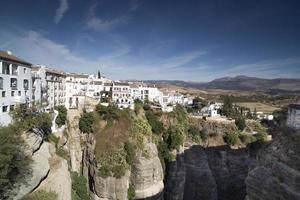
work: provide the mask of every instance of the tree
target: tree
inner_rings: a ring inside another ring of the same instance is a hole
[[[72,180],[72,200],[90,200],[90,198],[88,194],[87,187],[87,181],[85,177],[81,176],[76,172],[72,172],[71,176]]]
[[[235,123],[237,127],[240,131],[243,131],[246,126],[245,118],[240,116],[241,117],[239,117],[235,119]]]
[[[168,134],[167,141],[167,142],[169,150],[173,150],[175,149],[179,150],[179,148],[183,143],[184,139],[184,135],[183,130],[182,130],[178,127],[170,127],[167,131],[167,136]]]
[[[15,125],[10,125],[7,127],[0,127],[0,199],[7,199],[7,192],[12,189],[15,183],[20,183],[25,182],[26,175],[30,175],[30,158],[26,155],[24,150],[26,145],[20,134],[23,131]]]
[[[221,114],[227,117],[232,117],[234,112],[233,109],[233,102],[231,97],[230,96],[227,96],[223,97],[223,106],[221,110]]]
[[[159,134],[163,132],[164,130],[163,123],[159,121],[158,115],[157,117],[150,109],[148,112],[147,110],[145,114],[148,121],[152,129],[153,133]]]
[[[231,132],[233,133],[229,133],[225,134],[224,139],[224,140],[228,145],[232,146],[236,144],[237,144],[237,143],[239,139],[239,133],[237,132]]]
[[[197,97],[193,99],[193,106],[192,104],[193,108],[193,109],[198,110],[199,110],[208,104],[207,103],[207,102],[199,97]]]
[[[101,74],[99,69],[98,72],[97,78],[100,79],[101,79]]]
[[[58,115],[56,119],[56,123],[59,127],[65,124],[65,123],[67,119],[67,110],[65,106],[59,105],[60,106],[56,106],[55,109],[56,110],[58,111]]]
[[[79,128],[82,133],[93,133],[93,124],[94,120],[93,113],[83,113],[81,116],[81,117],[79,121]]]

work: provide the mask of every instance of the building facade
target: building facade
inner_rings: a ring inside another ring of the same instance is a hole
[[[37,66],[33,66],[32,70],[33,90],[33,99],[36,105],[40,108],[46,111],[48,111],[52,110],[57,106],[61,105],[65,105],[66,97],[66,75],[64,72],[49,68],[45,66],[39,65]]]
[[[300,129],[300,104],[290,104],[288,108],[287,119],[287,126],[292,127],[290,128]]]
[[[12,119],[9,113],[18,105],[30,105],[32,100],[32,88],[31,69],[31,65],[30,63],[19,58],[13,55],[8,51],[0,51],[0,93],[1,91],[0,98],[0,125],[6,125],[10,123]]]
[[[128,83],[114,82],[112,88],[112,101],[120,108],[129,108],[133,109],[134,107],[134,102],[131,94],[131,90],[129,85]]]

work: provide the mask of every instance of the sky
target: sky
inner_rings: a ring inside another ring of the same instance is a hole
[[[42,64],[55,68],[71,72],[88,73],[95,73],[99,70],[108,77],[121,80],[129,79],[148,80],[179,80],[203,82],[226,76],[246,75],[267,78],[300,78],[300,0],[165,0],[29,0],[23,1],[17,0],[1,1],[0,24],[0,50],[10,50],[14,54],[34,64]]]

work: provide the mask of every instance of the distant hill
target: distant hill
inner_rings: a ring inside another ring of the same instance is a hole
[[[187,87],[207,89],[215,89],[232,90],[255,91],[262,91],[270,93],[283,93],[288,92],[286,93],[295,92],[300,93],[300,79],[285,79],[287,78],[268,79],[260,78],[244,76],[237,76],[235,77],[225,77],[216,79],[210,82],[205,83],[195,82],[191,82],[172,80],[160,80],[156,81],[152,80],[148,81],[144,81],[144,82],[164,84],[169,84],[183,87]]]

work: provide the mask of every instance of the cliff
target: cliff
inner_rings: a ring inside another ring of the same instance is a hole
[[[128,189],[130,184],[134,186],[135,190],[135,199],[140,199],[154,196],[162,192],[164,187],[163,182],[163,172],[161,164],[157,154],[157,150],[156,145],[150,142],[146,144],[147,156],[138,153],[135,157],[134,162],[132,168],[126,171],[125,175],[119,178],[114,177],[110,176],[106,177],[101,177],[99,172],[99,168],[94,152],[96,141],[93,134],[89,134],[87,141],[88,141],[83,155],[83,173],[88,179],[90,189],[93,194],[94,199],[109,200],[127,200],[127,195]]]
[[[270,144],[266,145],[260,150],[258,152],[256,156],[256,161],[250,170],[246,180],[248,199],[251,200],[271,200],[288,199],[292,200],[300,199],[300,132],[294,133],[291,131],[287,131],[285,132],[275,138]]]
[[[226,147],[210,147],[205,149],[200,146],[193,146],[190,148],[185,150],[182,154],[178,155],[176,161],[169,164],[165,187],[164,196],[165,200],[190,200],[195,199],[199,200],[203,199],[208,200],[212,200],[221,199],[221,200],[243,199],[246,194],[246,187],[244,183],[244,180],[247,175],[248,167],[248,153],[244,150],[232,150]]]

